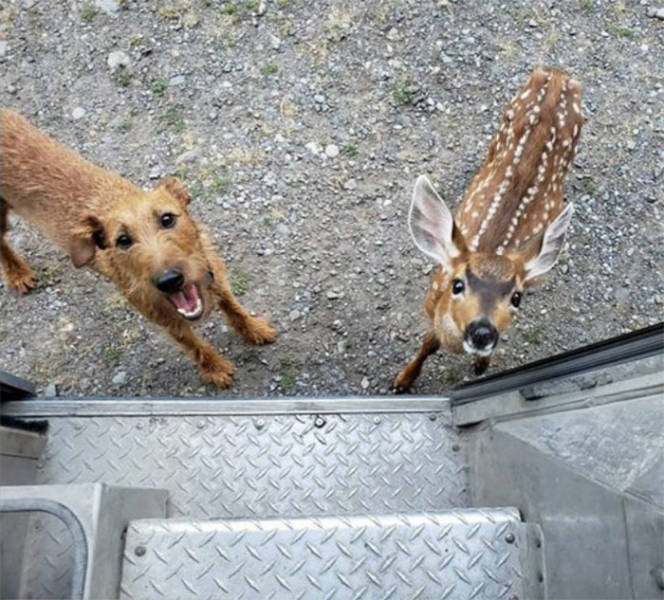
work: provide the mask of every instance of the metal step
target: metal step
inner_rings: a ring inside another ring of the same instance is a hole
[[[521,523],[517,509],[467,509],[449,512],[368,516],[247,520],[233,519],[202,521],[151,519],[132,521],[127,532],[120,597],[124,600],[225,598],[239,600],[361,599],[365,600],[448,599],[520,599],[544,597],[537,570],[539,550],[535,539],[539,528]]]
[[[59,554],[42,554],[33,552],[35,546],[28,541],[19,570],[23,576],[17,595],[21,598],[43,598],[41,583],[51,581],[55,588],[47,589],[49,596],[91,599],[96,598],[116,598],[118,594],[122,553],[125,529],[133,518],[165,516],[167,494],[164,490],[118,487],[97,483],[77,485],[28,485],[0,486],[0,514],[9,515],[32,513],[44,515],[57,523],[59,530],[51,529],[51,535],[55,532]],[[0,539],[0,555],[11,558],[22,549],[23,540],[4,535]],[[64,559],[67,564],[66,580],[49,579],[48,574],[55,563],[59,572],[63,572],[58,562]],[[4,578],[9,567],[16,569],[16,561],[7,564],[2,560],[0,577]]]
[[[395,399],[257,400],[225,401],[201,399],[124,400],[115,398],[91,400],[31,400],[4,404],[5,412],[18,419],[49,419],[48,441],[36,473],[37,484],[75,484],[102,481],[111,485],[153,487],[168,490],[167,516],[190,519],[263,518],[291,515],[310,516],[435,512],[467,505],[466,480],[463,445],[451,424],[449,402],[443,399]],[[71,536],[57,519],[45,515],[33,519],[25,547],[33,568],[25,572],[34,598],[68,598],[72,573]]]

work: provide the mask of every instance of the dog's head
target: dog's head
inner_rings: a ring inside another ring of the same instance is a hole
[[[71,257],[75,266],[79,267],[89,263],[94,259],[132,299],[139,296],[150,305],[166,314],[170,311],[190,321],[199,320],[212,307],[210,285],[213,280],[212,270],[206,258],[199,228],[186,211],[190,197],[183,185],[175,178],[167,177],[151,191],[120,198],[106,214],[87,217],[71,246]]]

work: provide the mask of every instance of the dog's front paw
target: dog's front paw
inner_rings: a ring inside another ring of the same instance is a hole
[[[8,285],[22,294],[26,294],[35,287],[35,275],[33,270],[26,266],[19,266],[21,267],[16,267],[10,272],[6,274],[6,281]]]
[[[250,343],[257,345],[260,345],[274,342],[278,335],[276,330],[271,327],[264,319],[253,317],[247,322],[242,334],[244,338]]]
[[[216,386],[225,389],[231,385],[233,376],[235,369],[234,365],[228,361],[220,357],[216,357],[213,361],[207,361],[213,364],[207,364],[200,369],[201,377],[204,383]]]

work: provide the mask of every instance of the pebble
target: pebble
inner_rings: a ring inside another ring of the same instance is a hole
[[[270,35],[270,45],[273,50],[277,50],[281,47],[281,42],[280,38],[274,35]]]
[[[161,175],[161,171],[160,167],[156,166],[150,170],[149,174],[149,178],[153,180],[158,179]]]
[[[169,80],[169,86],[171,87],[175,87],[179,86],[184,85],[185,81],[185,76],[183,75],[178,75],[171,77]]]
[[[365,376],[361,381],[361,385],[362,389],[367,390],[370,384],[370,383],[369,379]]]
[[[44,393],[45,397],[50,398],[56,397],[58,394],[57,390],[57,386],[55,382],[52,382],[48,384],[44,390]]]
[[[325,96],[321,94],[318,94],[314,95],[314,97],[315,102],[322,104],[325,102]]]
[[[127,373],[124,371],[119,371],[112,379],[112,383],[115,385],[123,385],[126,383],[127,379]]]
[[[121,67],[129,68],[131,62],[129,56],[123,51],[114,51],[109,54],[107,59],[107,63],[112,72]]]
[[[662,8],[649,8],[646,13],[648,17],[655,18],[662,20],[664,20],[664,7],[660,7]]]
[[[334,144],[330,144],[326,146],[325,151],[326,155],[331,158],[336,158],[339,154],[339,147]]]
[[[4,56],[6,53],[8,49],[8,44],[6,41],[2,40],[0,40],[0,57]]]
[[[306,143],[305,148],[308,150],[313,154],[318,155],[322,150],[321,146],[316,142],[314,141],[313,141]]]
[[[293,322],[297,320],[302,316],[299,310],[295,309],[289,312],[289,319],[292,323]]]
[[[332,299],[337,299],[342,297],[344,292],[340,292],[342,291],[335,289],[333,289],[326,292],[326,297],[331,300]]]
[[[113,15],[119,11],[120,5],[119,0],[95,0],[96,7],[100,9],[104,12],[109,15]]]
[[[197,147],[193,149],[184,152],[177,157],[175,162],[178,164],[190,163],[198,159],[200,153]]]
[[[74,108],[72,112],[72,117],[74,120],[78,120],[84,117],[86,113],[85,109],[79,106],[75,108]]]

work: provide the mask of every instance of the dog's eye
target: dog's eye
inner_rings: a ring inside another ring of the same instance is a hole
[[[462,293],[465,288],[465,286],[464,282],[460,279],[454,279],[452,289],[453,294],[456,295]]]
[[[163,228],[171,228],[175,225],[176,221],[176,216],[171,213],[164,213],[160,218],[160,222]]]
[[[131,238],[126,234],[120,234],[116,240],[116,245],[121,248],[124,249],[128,249],[132,244],[133,243]]]
[[[516,308],[518,308],[520,304],[522,298],[522,294],[518,291],[513,293],[510,300],[512,305]]]

